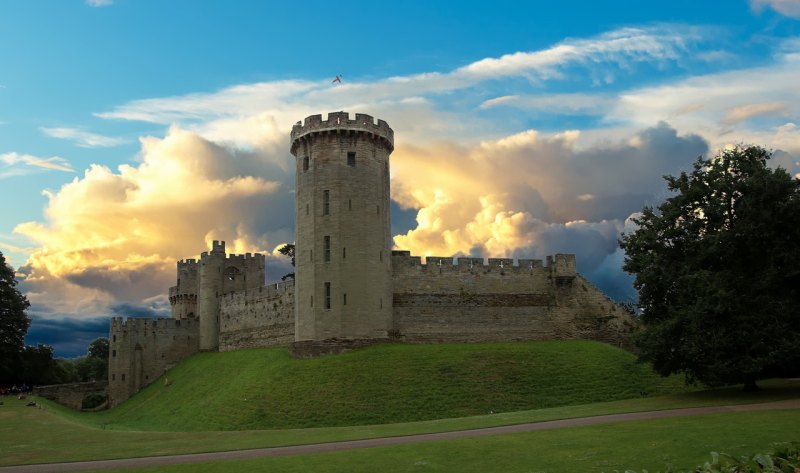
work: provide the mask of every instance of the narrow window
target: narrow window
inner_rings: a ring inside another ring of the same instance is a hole
[[[331,307],[331,283],[329,282],[325,282],[325,309],[330,309]]]
[[[115,374],[112,374],[111,377],[112,381],[115,381]]]
[[[310,296],[310,306],[313,307],[313,296],[314,295]]]
[[[307,171],[309,168],[309,156],[308,158],[307,156],[303,158],[303,171]]]
[[[121,374],[121,380],[124,381],[125,381],[125,374],[123,374],[125,373]]]
[[[116,335],[113,335],[112,337],[112,341],[115,342],[116,340]]]
[[[346,259],[346,249],[344,246],[342,249],[342,259]]]
[[[323,215],[329,215],[330,213],[330,191],[328,190],[324,190],[323,193]]]
[[[352,201],[350,198],[348,201],[348,210],[352,210]]]
[[[379,259],[381,263],[383,260],[382,256],[382,252],[383,251],[379,252]]]
[[[310,250],[310,261],[314,262],[313,261],[313,250]]]
[[[328,263],[331,259],[331,241],[330,236],[324,236],[324,261]]]
[[[307,202],[306,207],[306,215],[309,215],[309,205]]]
[[[380,206],[378,205],[376,205],[376,214],[379,215],[380,215]]]
[[[116,357],[116,350],[112,350],[112,357]]]
[[[347,306],[347,294],[345,293],[343,293],[343,305]]]
[[[347,165],[353,167],[357,166],[356,165],[356,153],[354,152],[348,152],[347,155]]]
[[[380,298],[379,304],[379,308],[382,309],[383,307],[382,298]]]

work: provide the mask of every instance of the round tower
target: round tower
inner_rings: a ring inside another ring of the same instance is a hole
[[[291,134],[291,152],[296,158],[296,245],[295,340],[386,338],[392,326],[392,304],[389,157],[393,150],[393,132],[386,122],[364,114],[356,114],[354,120],[345,112],[334,112],[324,121],[321,115],[310,116],[293,127]]]
[[[220,298],[223,288],[223,267],[226,259],[225,248],[225,242],[214,240],[211,252],[202,252],[200,260],[197,305],[197,310],[199,321],[199,349],[205,351],[217,351],[219,344],[219,326]]]

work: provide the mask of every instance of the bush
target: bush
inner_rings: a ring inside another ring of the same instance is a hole
[[[775,444],[772,454],[756,454],[751,456],[745,455],[735,458],[727,454],[711,453],[712,460],[692,469],[690,473],[795,473],[800,472],[800,442]],[[664,473],[686,473],[677,471],[669,467]],[[625,473],[637,473],[632,470],[626,470]],[[646,469],[641,473],[648,473]]]
[[[106,401],[106,397],[102,395],[98,394],[89,394],[82,400],[81,407],[83,409],[92,409],[97,407],[101,405]]]

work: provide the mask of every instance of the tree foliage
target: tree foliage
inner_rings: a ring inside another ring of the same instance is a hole
[[[713,159],[698,158],[691,173],[665,177],[669,190],[678,193],[655,209],[646,206],[636,221],[639,229],[622,237],[620,244],[626,253],[624,269],[635,275],[644,328],[636,339],[643,360],[652,362],[656,370],[665,375],[682,371],[691,380],[699,380],[711,385],[742,382],[746,388],[755,388],[756,379],[787,373],[800,365],[800,182],[781,168],[771,169],[766,165],[771,154],[762,147],[739,147],[724,151]]]
[[[109,356],[109,347],[110,347],[108,338],[104,337],[99,337],[91,342],[88,349],[88,357],[95,358],[107,361]]]
[[[24,339],[31,322],[27,316],[26,311],[30,304],[24,295],[16,288],[17,282],[12,268],[8,266],[2,252],[0,252],[0,384],[13,382],[19,363],[19,359],[24,347]]]
[[[291,264],[294,268],[295,264],[295,244],[291,243],[288,243],[277,250],[283,255],[291,258]],[[294,272],[284,275],[282,278],[284,281],[289,278],[294,279],[295,273]]]

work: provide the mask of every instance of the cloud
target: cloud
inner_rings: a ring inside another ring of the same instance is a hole
[[[538,111],[552,114],[569,115],[573,114],[590,115],[602,115],[616,102],[615,98],[605,94],[567,93],[565,94],[544,94],[537,96],[528,95],[524,96],[515,95],[499,97],[487,100],[480,104],[479,109],[485,109],[502,106],[511,107],[531,111]]]
[[[92,7],[102,7],[109,6],[113,4],[113,0],[85,0],[86,4]]]
[[[66,172],[75,172],[68,161],[63,158],[56,156],[46,158],[42,158],[27,154],[21,154],[14,152],[0,154],[0,179],[16,176],[24,175],[43,170],[54,170]]]
[[[32,322],[26,337],[26,344],[36,344],[40,343],[53,346],[56,356],[69,358],[87,355],[89,344],[94,340],[101,337],[109,337],[109,318],[105,317],[78,318],[68,317],[42,318],[32,315]]]
[[[394,237],[394,246],[420,256],[469,255],[487,257],[543,257],[558,252],[577,253],[580,270],[603,289],[622,299],[634,297],[629,278],[622,275],[617,240],[630,214],[639,210],[647,203],[656,203],[663,199],[666,189],[661,176],[687,169],[696,158],[708,151],[707,143],[697,135],[680,135],[667,124],[661,123],[618,142],[581,145],[581,134],[575,131],[546,135],[533,130],[469,146],[451,142],[440,142],[431,149],[399,144],[393,156],[393,199],[403,207],[417,210],[416,227]]]
[[[534,85],[570,76],[577,78],[594,75],[610,80],[614,70],[626,70],[626,75],[636,63],[660,63],[677,60],[702,36],[698,29],[682,25],[657,25],[622,28],[587,39],[567,39],[543,50],[518,52],[497,57],[485,58],[446,72],[429,72],[365,81],[352,80],[333,88],[328,78],[318,81],[288,80],[239,85],[214,92],[133,101],[97,115],[102,118],[143,121],[164,124],[179,123],[209,138],[204,127],[209,123],[227,121],[232,131],[240,118],[254,116],[268,110],[285,133],[298,118],[328,110],[368,110],[404,130],[406,138],[416,140],[445,135],[471,136],[476,129],[486,130],[486,122],[463,114],[449,112],[438,104],[452,92],[504,80],[524,80]]]
[[[750,0],[750,4],[753,9],[758,12],[762,11],[765,7],[769,7],[785,16],[791,17],[796,19],[800,19],[800,0]]]
[[[121,138],[109,137],[80,130],[75,128],[61,127],[51,128],[43,127],[39,129],[46,135],[51,137],[73,141],[77,146],[87,148],[98,148],[118,146],[124,144],[129,143],[129,140]]]
[[[41,317],[82,314],[86,316],[109,314],[116,303],[127,302],[136,304],[161,294],[174,283],[175,261],[206,250],[212,239],[227,240],[230,253],[267,252],[279,243],[293,240],[293,167],[286,164],[288,157],[267,155],[261,150],[241,151],[220,146],[187,131],[172,127],[164,138],[141,138],[140,164],[120,166],[116,172],[104,166],[92,165],[83,175],[53,192],[45,192],[48,199],[44,222],[28,222],[17,225],[14,231],[32,241],[37,247],[20,271],[24,276],[22,283],[32,302],[42,309]]]

